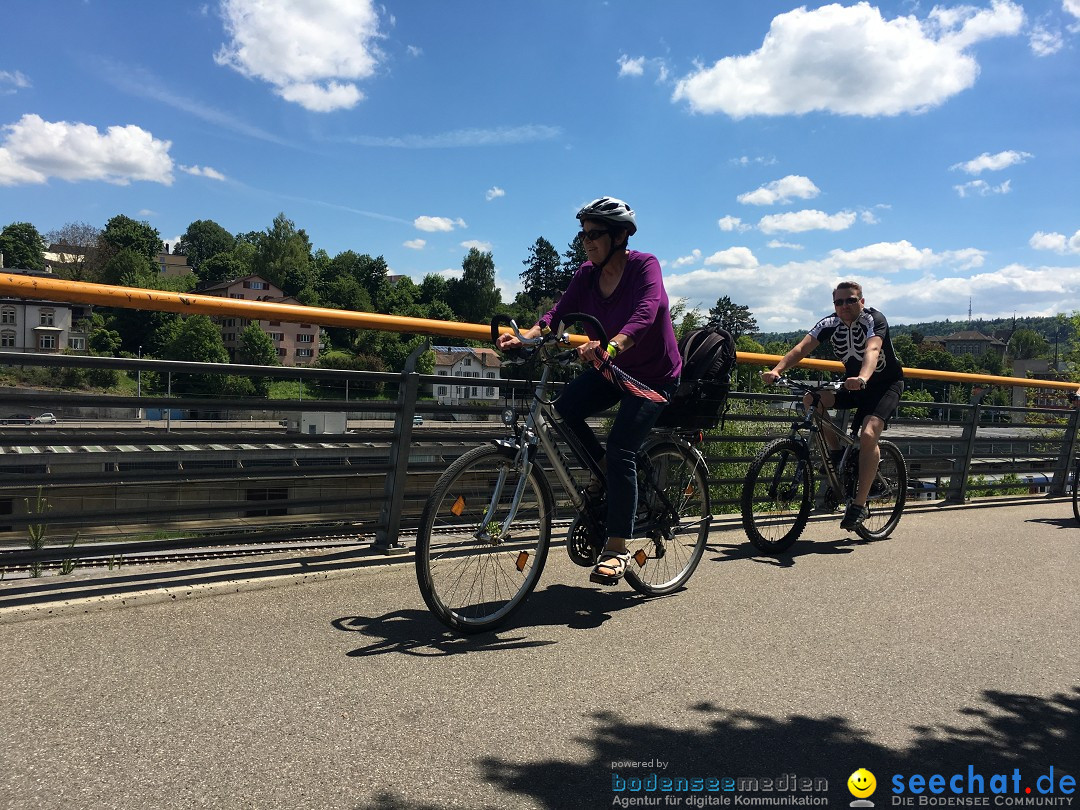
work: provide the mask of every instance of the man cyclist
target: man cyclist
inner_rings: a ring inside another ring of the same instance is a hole
[[[768,384],[774,383],[787,370],[809,355],[820,343],[828,341],[837,357],[844,364],[846,376],[842,390],[834,393],[822,391],[819,408],[826,410],[836,407],[843,409],[856,408],[853,425],[861,425],[858,482],[855,498],[847,506],[840,526],[849,532],[858,528],[869,514],[866,503],[880,460],[879,439],[899,401],[904,387],[902,368],[896,357],[890,338],[888,323],[882,313],[865,305],[861,285],[852,281],[842,281],[833,292],[834,313],[821,319],[798,344],[770,370],[761,373],[762,380]],[[836,436],[826,430],[825,437],[831,451],[836,454],[839,443]],[[812,398],[808,394],[804,399],[808,406]]]

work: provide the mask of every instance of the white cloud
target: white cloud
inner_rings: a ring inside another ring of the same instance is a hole
[[[485,197],[487,201],[491,201],[497,198],[504,197],[506,193],[502,188],[495,186],[486,191]]]
[[[1080,253],[1080,229],[1069,238],[1063,234],[1054,232],[1048,233],[1039,231],[1032,236],[1029,242],[1031,247],[1040,250],[1050,250],[1062,254],[1075,254]]]
[[[971,160],[955,164],[949,168],[953,170],[960,170],[968,174],[977,175],[984,171],[998,171],[1014,165],[1018,165],[1033,157],[1031,153],[1013,150],[1007,150],[992,155],[986,152]]]
[[[803,250],[805,246],[795,243],[790,243],[777,240],[770,240],[766,245],[766,247],[773,248],[781,248],[797,250]]]
[[[813,230],[821,230],[838,231],[848,229],[855,221],[857,215],[853,212],[841,212],[830,215],[816,209],[807,209],[799,211],[765,216],[759,222],[757,227],[764,233],[769,234],[777,232],[803,232]]]
[[[772,205],[778,203],[788,204],[793,198],[804,199],[812,199],[820,194],[820,189],[807,177],[796,175],[789,175],[778,180],[770,182],[754,191],[738,195],[737,200],[741,203],[755,205]]]
[[[419,46],[409,45],[406,49],[408,55],[415,58],[420,56],[423,54],[423,50]]]
[[[1001,184],[994,186],[981,179],[961,185],[953,186],[960,197],[976,196],[987,196],[993,194],[1008,194],[1011,190],[1011,180],[1005,180]]]
[[[690,255],[678,258],[671,265],[672,269],[676,269],[697,264],[701,261],[702,252],[698,249],[693,249]]]
[[[221,47],[215,56],[216,62],[234,69],[246,77],[260,79],[272,85],[279,96],[315,112],[326,112],[354,107],[364,97],[353,81],[372,77],[381,55],[373,42],[380,36],[378,12],[373,0],[325,0],[315,3],[292,0],[270,3],[259,0],[222,0],[221,9],[230,41]]]
[[[403,243],[404,247],[415,250],[422,250],[426,245],[426,240],[419,238],[411,240],[409,240]]]
[[[1060,51],[1064,46],[1064,38],[1060,30],[1052,30],[1043,25],[1036,25],[1029,34],[1029,45],[1032,51],[1036,56],[1041,57],[1052,55]]]
[[[743,232],[751,229],[751,226],[744,224],[740,218],[728,215],[723,217],[718,220],[718,225],[721,230],[727,232],[736,231]]]
[[[865,224],[879,224],[880,221],[872,211],[867,210],[861,212],[859,216],[860,221]]]
[[[226,178],[224,174],[208,166],[204,167],[194,165],[192,166],[180,166],[180,170],[192,175],[205,177],[223,182]]]
[[[759,49],[747,55],[724,57],[710,67],[703,66],[677,83],[672,101],[686,101],[695,112],[726,114],[737,119],[752,115],[787,115],[823,111],[846,115],[874,116],[924,112],[974,85],[979,69],[976,60],[964,50],[983,39],[1018,34],[1025,20],[1022,8],[1009,0],[994,0],[989,10],[964,6],[943,11],[936,7],[922,23],[912,15],[885,20],[878,9],[865,2],[846,7],[835,3],[809,10],[805,6],[776,16]]]
[[[1076,18],[1080,19],[1080,0],[1063,0],[1063,6],[1064,10]]]
[[[419,230],[427,232],[450,232],[456,228],[463,228],[467,227],[466,223],[460,218],[454,220],[444,217],[419,216],[414,220],[413,225]]]
[[[621,54],[617,61],[619,65],[619,76],[643,76],[645,59],[644,57],[631,58],[624,54]]]
[[[19,71],[10,72],[8,71],[0,71],[0,95],[9,95],[14,93],[21,89],[29,88],[31,84],[28,78]]]
[[[750,249],[745,247],[733,247],[715,253],[703,260],[706,266],[718,266],[726,268],[732,268],[751,269],[759,266],[759,262]]]
[[[920,270],[948,263],[963,269],[970,269],[984,265],[985,252],[974,248],[936,253],[930,248],[918,249],[905,239],[898,242],[882,242],[849,251],[831,250],[824,263],[831,270],[861,269],[870,271],[890,273],[908,270]]]
[[[751,165],[774,165],[779,161],[774,157],[756,157],[752,158],[748,156],[741,156],[730,160],[731,164],[745,167]]]
[[[126,185],[134,180],[150,181],[170,185],[173,181],[173,162],[168,153],[172,142],[155,139],[152,134],[134,125],[109,127],[104,134],[91,125],[67,122],[48,122],[33,114],[27,114],[16,123],[3,126],[4,139],[0,144],[0,186],[27,183],[45,183],[51,176],[68,181],[99,180],[118,185]]]
[[[470,250],[474,248],[482,252],[492,252],[492,243],[476,240],[468,240],[460,243],[460,247]]]

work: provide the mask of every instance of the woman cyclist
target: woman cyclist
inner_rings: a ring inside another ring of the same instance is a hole
[[[603,348],[589,325],[585,328],[591,340],[578,348],[579,356],[583,362],[611,358],[612,364],[669,398],[677,385],[682,365],[670,317],[669,304],[658,259],[652,255],[628,249],[628,238],[637,232],[635,212],[622,200],[603,196],[577,211],[581,238],[588,260],[578,269],[558,303],[523,335],[535,339],[547,328],[558,328],[563,314],[582,313],[594,316],[612,338]],[[627,540],[633,534],[637,503],[636,454],[665,405],[623,391],[592,367],[587,369],[566,387],[554,407],[592,456],[605,466],[607,485],[607,541],[589,579],[606,586],[618,583],[628,565]],[[605,452],[585,419],[618,404],[619,408],[610,432]],[[521,345],[514,335],[501,334],[495,345],[505,352]],[[586,491],[594,498],[602,495],[599,481],[591,481]]]

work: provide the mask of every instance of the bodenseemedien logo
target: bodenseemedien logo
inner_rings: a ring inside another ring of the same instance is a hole
[[[849,807],[874,807],[874,802],[867,800],[876,790],[877,782],[873,773],[864,768],[860,768],[849,776],[847,783],[849,791],[856,800],[850,803]]]

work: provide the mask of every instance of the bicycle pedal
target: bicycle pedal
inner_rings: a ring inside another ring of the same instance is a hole
[[[621,578],[622,577],[611,576],[592,573],[590,576],[590,582],[606,586],[614,586],[618,584]]]

